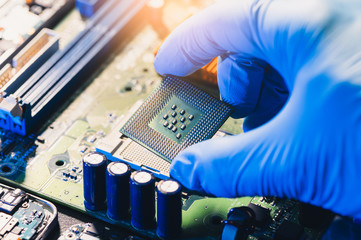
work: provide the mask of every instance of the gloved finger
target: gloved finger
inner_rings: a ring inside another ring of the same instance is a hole
[[[264,60],[272,65],[285,79],[287,85],[291,87],[300,68],[314,55],[318,39],[315,35],[320,34],[322,27],[326,25],[328,18],[327,11],[318,12],[318,9],[327,9],[324,3],[317,1],[297,1],[296,5],[294,1],[265,1],[244,0],[240,1],[220,1],[188,19],[174,30],[160,48],[154,62],[155,69],[159,74],[164,75],[168,74],[180,76],[184,76],[192,73],[209,62],[215,57],[225,54],[241,54],[245,57],[251,57]]]
[[[276,195],[283,197],[283,188],[287,188],[288,184],[292,185],[294,180],[286,183],[281,180],[284,178],[286,168],[282,167],[275,167],[281,160],[282,152],[275,151],[275,142],[282,137],[286,142],[288,139],[281,135],[276,135],[277,124],[272,121],[263,126],[245,134],[208,140],[191,146],[180,153],[172,162],[170,175],[177,180],[188,189],[220,197],[233,197],[263,195]],[[271,161],[278,155],[277,161]],[[269,136],[275,136],[272,140]]]
[[[220,91],[222,100],[234,106],[235,111],[231,117],[238,118],[248,116],[244,123],[244,131],[250,130],[263,124],[268,121],[278,113],[284,105],[288,97],[289,93],[286,85],[283,79],[277,71],[269,65],[262,61],[257,59],[244,58],[226,55],[224,55],[218,58],[218,84]]]
[[[246,116],[252,112],[253,112],[257,104],[261,90],[261,87],[264,75],[264,67],[267,65],[263,62],[255,59],[238,58],[234,58],[234,56],[225,55],[218,58],[217,74],[218,76],[218,84],[222,100],[227,103],[233,106],[235,110],[232,117],[238,118]]]
[[[243,123],[243,131],[246,132],[251,130],[262,125],[267,122],[275,116],[283,107],[288,99],[289,93],[288,89],[281,75],[272,67],[269,64],[265,69],[262,85],[257,104],[253,112],[250,113],[245,119]]]
[[[256,23],[249,20],[251,13],[251,6],[254,2],[248,0],[244,1],[223,1],[215,4],[188,19],[174,30],[165,41],[160,48],[155,59],[154,64],[156,71],[162,75],[170,74],[180,76],[184,76],[192,73],[209,62],[215,57],[228,53],[241,53],[245,56],[252,56],[258,58],[257,49],[252,38],[252,32]]]

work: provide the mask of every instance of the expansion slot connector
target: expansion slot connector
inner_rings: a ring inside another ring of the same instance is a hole
[[[50,58],[59,48],[59,35],[52,30],[48,29],[42,29],[36,37],[15,56],[12,60],[12,65],[8,64],[0,71],[0,92],[10,92],[6,90],[10,84],[14,88],[19,86],[28,78]]]
[[[61,18],[73,8],[75,0],[59,0],[55,1],[51,1],[51,4],[46,6],[44,4],[44,9],[42,14],[38,16],[40,22],[34,27],[33,32],[30,33],[30,37],[29,35],[24,36],[25,41],[15,48],[8,49],[7,51],[0,56],[0,69],[3,69],[7,64],[11,64],[12,61],[17,54],[32,41],[33,38],[44,28],[50,28],[54,26]],[[10,0],[1,6],[0,17],[4,17],[7,13],[12,11],[13,9],[17,9],[18,4],[19,6],[19,1],[12,1]],[[27,17],[22,18],[22,21],[26,21]],[[34,13],[29,12],[30,15]],[[1,70],[0,74],[3,72]]]

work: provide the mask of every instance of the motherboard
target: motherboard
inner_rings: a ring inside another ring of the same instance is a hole
[[[168,33],[184,19],[211,4],[211,0],[190,1],[186,0],[150,1],[137,0],[77,1],[66,4],[61,1],[12,1],[0,1],[0,31],[3,37],[0,41],[0,57],[5,59],[0,72],[1,89],[0,112],[0,137],[1,143],[0,166],[0,181],[26,190],[33,194],[92,216],[122,229],[130,230],[141,238],[159,239],[155,229],[142,230],[134,228],[128,219],[116,220],[108,218],[105,210],[89,211],[84,206],[82,159],[89,153],[97,151],[103,153],[110,161],[125,160],[134,170],[145,169],[155,175],[156,181],[169,178],[170,162],[176,154],[187,146],[209,138],[242,133],[242,120],[228,118],[232,108],[219,101],[218,91],[214,84],[214,78],[201,72],[182,80],[182,85],[171,77],[164,79],[155,72],[153,65],[154,53]],[[184,191],[182,195],[182,231],[180,239],[220,239],[228,212],[233,208],[248,207],[256,214],[255,228],[247,239],[319,239],[326,227],[306,228],[299,221],[300,203],[293,200],[270,197],[246,197],[231,199],[201,196]],[[13,33],[14,38],[5,38],[9,29],[25,29],[8,24],[14,22],[13,9],[23,11],[21,19],[29,25],[24,31]],[[70,237],[90,234],[91,225],[77,225],[67,231],[60,239],[91,239]],[[5,9],[10,3],[15,5],[10,12]],[[164,135],[164,141],[154,141]]]

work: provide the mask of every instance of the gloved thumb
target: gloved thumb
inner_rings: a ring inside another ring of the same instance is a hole
[[[276,146],[269,136],[275,136],[275,129],[274,125],[279,123],[275,119],[260,127],[244,134],[208,140],[191,146],[180,153],[172,162],[170,175],[188,189],[220,197],[232,197],[262,195],[274,195],[283,196],[282,189],[276,189],[280,184],[275,184],[279,179],[283,179],[285,167],[280,166],[275,168],[275,165],[280,165],[280,161],[272,161],[274,155],[279,154]],[[287,187],[285,182],[282,187]]]

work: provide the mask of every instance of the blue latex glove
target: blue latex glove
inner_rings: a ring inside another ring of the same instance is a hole
[[[188,188],[222,197],[231,197],[261,195],[268,195],[292,198],[331,210],[342,215],[361,218],[361,16],[361,1],[331,0],[286,0],[262,1],[238,0],[236,1],[221,1],[189,19],[177,28],[162,45],[155,60],[155,68],[160,74],[187,75],[204,65],[216,56],[220,56],[221,60],[218,67],[218,80],[222,99],[236,107],[238,116],[248,116],[244,127],[248,132],[240,135],[210,140],[191,146],[179,154],[172,163],[170,174]],[[274,68],[265,67],[266,62]]]

